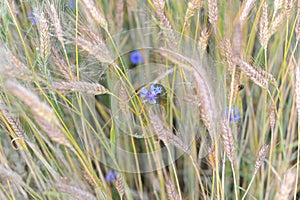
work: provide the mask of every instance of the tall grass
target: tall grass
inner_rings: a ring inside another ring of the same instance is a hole
[[[203,199],[299,199],[300,148],[300,51],[298,45],[300,37],[300,1],[291,0],[281,1],[229,0],[207,0],[170,1],[160,0],[66,0],[24,1],[2,0],[0,4],[0,82],[1,86],[0,105],[1,138],[0,143],[0,199]]]

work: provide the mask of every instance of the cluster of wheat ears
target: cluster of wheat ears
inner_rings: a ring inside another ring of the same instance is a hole
[[[2,0],[0,4],[0,125],[0,199],[89,199],[300,199],[300,51],[298,44],[300,37],[300,0],[228,0],[177,0],[44,0]],[[130,56],[139,56],[137,64]]]

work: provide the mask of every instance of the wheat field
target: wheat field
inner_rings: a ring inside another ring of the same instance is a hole
[[[300,1],[292,0],[242,0],[177,0],[19,0],[1,0],[0,5],[0,78],[0,199],[75,200],[137,199],[146,200],[212,199],[295,200],[300,198],[300,48],[298,44],[300,39]]]

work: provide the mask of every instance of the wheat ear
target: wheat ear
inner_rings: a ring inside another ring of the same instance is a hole
[[[203,2],[202,0],[189,0],[187,10],[185,16],[185,23],[187,23],[191,17],[193,17],[198,9],[200,8]]]
[[[262,9],[262,13],[261,15],[259,27],[260,27],[259,36],[259,40],[263,48],[265,49],[267,48],[268,40],[269,40],[268,35],[269,37],[268,29],[269,25],[268,16],[268,6],[267,2],[264,2]]]
[[[7,80],[5,83],[6,88],[14,95],[19,99],[25,103],[32,111],[34,115],[35,120],[36,120],[41,128],[47,133],[51,140],[58,143],[66,146],[73,150],[72,146],[61,131],[62,129],[58,119],[57,118],[53,110],[46,104],[40,101],[39,97],[28,89],[22,86],[22,85],[15,81],[11,80]]]
[[[96,200],[96,197],[90,193],[77,187],[66,184],[61,183],[57,183],[56,182],[55,187],[58,192],[60,192],[68,194],[75,199],[80,200]]]
[[[231,129],[228,123],[227,119],[224,119],[222,125],[222,136],[224,144],[225,151],[227,156],[231,163],[232,162],[233,162],[235,151],[234,140]]]
[[[81,92],[89,94],[98,95],[108,93],[108,90],[103,86],[97,83],[92,83],[81,81],[75,81],[73,82],[54,82],[52,83],[52,87],[57,90],[62,91]]]
[[[94,19],[102,28],[106,30],[108,29],[108,25],[107,21],[104,16],[102,12],[97,8],[93,0],[82,0],[87,9]]]
[[[279,200],[287,200],[291,199],[291,195],[292,191],[295,186],[295,182],[297,178],[296,173],[297,175],[296,170],[292,169],[289,169],[284,175],[283,180],[282,178],[280,188],[276,195],[276,199]]]

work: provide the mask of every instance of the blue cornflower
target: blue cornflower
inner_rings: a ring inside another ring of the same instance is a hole
[[[114,181],[118,180],[117,179],[117,172],[108,171],[108,173],[107,173],[105,178],[107,182]]]
[[[132,51],[130,55],[130,61],[134,64],[136,65],[144,62],[144,60],[143,56],[141,52],[136,50],[137,51]]]
[[[75,9],[76,5],[76,0],[69,0],[68,3],[68,7],[71,9]]]
[[[158,95],[162,93],[163,91],[161,86],[156,86],[153,84],[151,84],[149,92],[144,86],[140,91],[140,97],[142,98],[146,98],[141,102],[144,103],[149,102],[151,104],[156,104],[157,102]]]
[[[231,108],[229,113],[229,109],[227,108],[226,108],[225,112],[225,116],[227,119],[229,114],[229,118],[230,122],[232,122],[237,121],[241,119],[241,115],[239,109],[237,108]]]
[[[38,21],[34,14],[33,13],[29,13],[27,16],[27,18],[30,23],[30,24],[35,25],[39,22]]]

